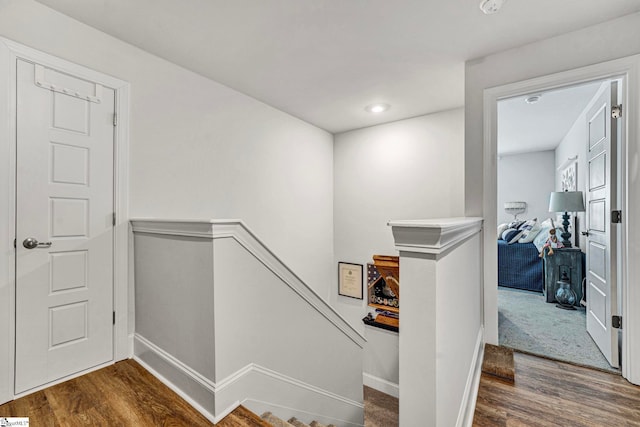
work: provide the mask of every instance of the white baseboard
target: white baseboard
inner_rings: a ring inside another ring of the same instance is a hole
[[[397,398],[399,398],[399,385],[397,384],[367,373],[363,373],[363,384],[374,389]]]
[[[128,358],[133,358],[134,356],[134,338],[135,334],[132,333],[128,335],[128,340],[127,342],[128,346]]]
[[[279,408],[288,408],[297,405],[300,409],[292,409],[288,417],[305,414],[313,414],[317,421],[329,421],[347,426],[360,426],[364,411],[363,404],[282,374],[256,364],[249,364],[216,383],[206,378],[140,335],[136,333],[134,359],[158,379],[177,393],[212,422],[217,423],[236,408],[243,402],[254,402],[258,410],[263,412]]]
[[[198,378],[194,377],[193,373],[170,355],[144,338],[136,334],[135,337],[135,352],[133,359],[141,365],[155,377],[184,399],[210,421],[214,423],[221,421],[213,414],[215,406],[213,404],[215,396],[213,388],[204,383]]]
[[[483,326],[478,332],[474,355],[470,367],[462,401],[459,412],[456,427],[471,427],[473,422],[481,374],[484,352],[484,341]]]
[[[259,414],[269,411],[284,419],[288,419],[292,416],[303,418],[310,422],[314,419],[321,422],[352,427],[362,426],[364,411],[364,404],[360,401],[356,401],[323,389],[256,364],[250,364],[240,370],[217,383],[215,389],[215,397],[216,413],[221,412],[238,400],[254,412]],[[314,416],[310,419],[305,415]]]

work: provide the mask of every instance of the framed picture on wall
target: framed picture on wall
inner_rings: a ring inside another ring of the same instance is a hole
[[[363,300],[363,265],[343,262],[338,262],[338,294],[342,296]]]
[[[561,178],[561,191],[577,191],[577,161],[571,163],[562,171]]]
[[[561,191],[577,191],[577,160],[570,163],[561,173]],[[572,235],[574,247],[579,247],[578,217],[574,213],[570,213],[570,220],[569,231]],[[561,224],[561,215],[558,215],[558,223]]]

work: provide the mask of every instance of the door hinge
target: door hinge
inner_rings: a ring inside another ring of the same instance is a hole
[[[622,104],[618,104],[620,105],[612,106],[611,111],[611,116],[613,119],[617,119],[621,117],[622,117]]]
[[[611,212],[611,222],[614,223],[621,223],[622,221],[622,212],[619,210],[615,210]]]
[[[618,329],[622,329],[622,316],[613,315],[612,318],[612,327]]]
[[[117,126],[117,115],[115,112],[113,115],[113,126]]]
[[[114,326],[116,323],[116,313],[117,312],[113,311],[112,316],[112,322]]]
[[[116,216],[115,211],[112,216],[112,225],[115,226],[116,224]]]

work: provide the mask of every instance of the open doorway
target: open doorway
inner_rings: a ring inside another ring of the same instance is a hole
[[[612,354],[594,326],[587,327],[589,318],[602,311],[602,318],[609,316],[602,303],[596,281],[602,274],[595,254],[599,248],[606,247],[606,261],[615,266],[615,237],[613,247],[594,243],[589,233],[600,219],[590,194],[599,188],[596,158],[609,161],[607,181],[613,194],[607,193],[604,206],[615,206],[617,174],[615,151],[615,122],[611,121],[602,130],[610,138],[613,131],[613,142],[599,139],[600,126],[611,117],[611,99],[606,111],[599,107],[605,94],[621,92],[620,81],[606,79],[498,100],[497,114],[497,154],[498,294],[498,332],[500,345],[542,356],[619,373],[618,353]],[[549,204],[552,193],[563,199],[565,190],[580,198],[581,205],[564,217]],[[613,299],[618,313],[620,306],[614,286],[612,291],[601,292]],[[608,269],[606,285],[615,284],[615,268]],[[610,241],[616,230],[609,228],[602,231]],[[603,157],[600,147],[605,143],[610,144]],[[559,243],[548,238],[555,233]],[[591,264],[587,253],[591,253]]]

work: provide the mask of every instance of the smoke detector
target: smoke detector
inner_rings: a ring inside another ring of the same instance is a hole
[[[541,95],[534,95],[526,98],[525,101],[528,104],[534,104],[541,100]]]
[[[482,0],[479,6],[483,13],[488,14],[494,14],[498,12],[505,2],[507,0]]]

